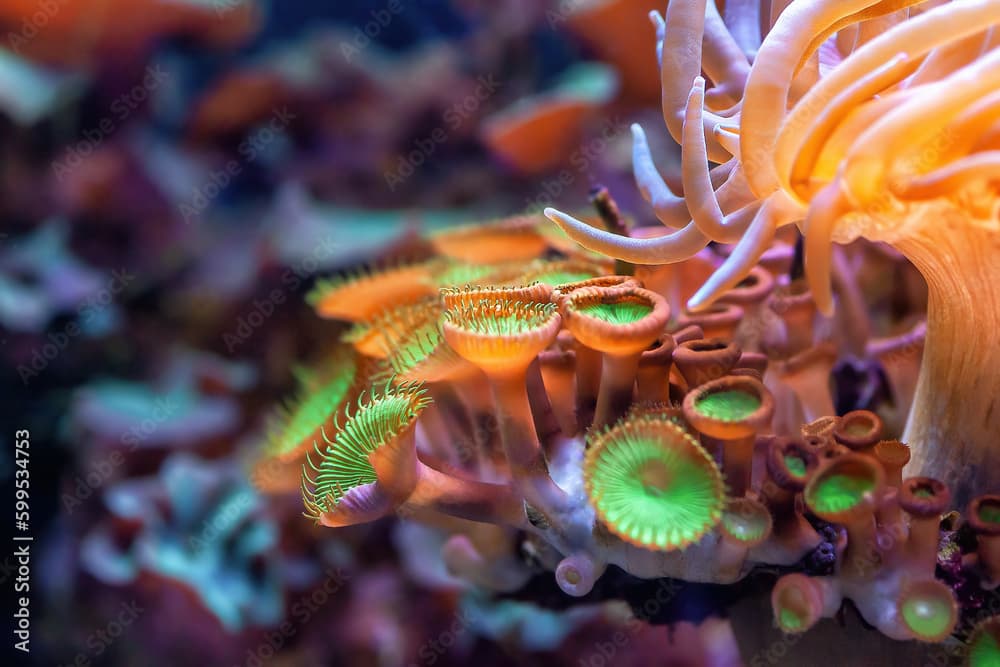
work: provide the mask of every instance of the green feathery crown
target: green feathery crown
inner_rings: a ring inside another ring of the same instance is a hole
[[[389,352],[387,359],[389,366],[394,374],[404,379],[415,380],[425,379],[418,377],[410,377],[421,365],[437,363],[448,365],[459,361],[459,357],[448,345],[441,332],[438,318],[410,331],[399,332],[394,347]],[[425,366],[424,370],[429,371],[431,366]]]
[[[315,446],[315,451],[319,458],[318,465],[307,455],[307,465],[303,466],[302,493],[308,517],[318,520],[319,515],[335,506],[346,492],[356,487],[376,481],[376,473],[368,458],[370,454],[391,441],[414,422],[421,412],[432,401],[418,384],[393,385],[391,379],[383,389],[360,399],[352,416],[349,411],[343,427],[338,424],[335,438],[331,441],[324,436],[326,447]]]
[[[440,287],[449,287],[479,284],[504,270],[502,266],[487,264],[473,264],[461,262],[457,262],[449,265],[434,276],[435,284]]]
[[[488,296],[478,301],[451,309],[445,312],[445,319],[466,332],[491,337],[517,337],[545,325],[556,311],[556,305],[551,303],[528,303],[495,296]]]
[[[720,472],[714,461],[688,433],[671,421],[646,417],[621,420],[613,427],[593,436],[584,463],[584,476],[588,495],[599,517],[612,532],[635,545],[663,550],[680,549],[699,539],[719,521],[723,504],[723,483]]]
[[[358,380],[359,368],[357,357],[349,348],[340,348],[328,362],[317,372],[302,370],[296,374],[299,385],[297,398],[282,408],[271,425],[267,438],[266,455],[284,457],[309,446],[314,436],[344,405],[350,398],[351,390]]]
[[[390,346],[394,345],[398,332],[408,332],[432,320],[436,320],[441,310],[437,299],[432,297],[412,303],[404,303],[388,308],[370,320],[356,323],[342,336],[341,340],[348,343],[358,343],[372,336],[381,336],[383,343]]]

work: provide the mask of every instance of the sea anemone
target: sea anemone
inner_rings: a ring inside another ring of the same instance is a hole
[[[837,425],[832,431],[832,435],[835,441],[855,451],[868,452],[874,445],[880,441],[883,429],[883,422],[875,413],[865,410],[856,410],[842,416]]]
[[[570,291],[583,286],[582,283],[606,276],[607,270],[595,263],[581,260],[567,259],[565,260],[556,260],[540,261],[530,266],[518,279],[523,283],[529,284],[537,281],[557,288],[564,285],[569,288],[564,291]]]
[[[600,112],[614,97],[618,88],[617,75],[609,68],[599,64],[579,64],[566,71],[552,89],[532,97],[520,99],[509,107],[484,119],[480,132],[483,142],[501,162],[523,173],[538,174],[559,164],[565,154],[571,152],[579,143],[589,125],[600,116]]]

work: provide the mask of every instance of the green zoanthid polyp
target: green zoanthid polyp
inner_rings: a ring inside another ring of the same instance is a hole
[[[695,408],[705,416],[722,421],[739,421],[746,418],[760,408],[762,402],[758,396],[744,391],[736,390],[728,390],[707,393],[696,399]]]

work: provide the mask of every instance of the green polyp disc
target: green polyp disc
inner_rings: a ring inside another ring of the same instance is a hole
[[[663,550],[679,549],[699,539],[718,522],[723,502],[723,489],[721,476],[715,463],[693,439],[675,424],[660,420],[638,418],[622,422],[598,438],[588,451],[584,471],[589,497],[602,522],[617,535],[639,546]]]
[[[800,456],[793,454],[786,454],[784,457],[784,463],[789,472],[797,477],[804,477],[807,472],[807,466],[805,461]]]
[[[980,520],[986,523],[996,524],[1000,522],[1000,504],[988,502],[983,502],[978,509],[978,516]]]
[[[1000,633],[1000,618],[994,617],[981,626],[974,634],[970,642],[968,658],[970,667],[1000,667],[1000,641],[998,637]]]
[[[776,609],[775,618],[781,630],[787,633],[800,633],[808,629],[814,621],[810,613],[811,605],[807,594],[798,586],[789,586],[785,585],[775,600]]]
[[[874,480],[867,476],[835,473],[823,477],[815,483],[807,499],[807,503],[814,511],[822,513],[836,513],[850,510],[857,506],[864,501],[866,495],[874,490],[875,486]]]
[[[695,403],[695,407],[702,415],[719,421],[734,422],[741,421],[759,409],[762,403],[758,396],[739,390],[727,390],[708,393],[698,398]]]
[[[795,632],[801,630],[805,624],[806,620],[803,616],[792,609],[787,607],[782,607],[779,612],[778,619],[780,627],[787,632]]]
[[[654,310],[651,304],[632,301],[622,301],[614,303],[597,303],[585,305],[578,308],[581,313],[615,325],[627,325],[638,321],[649,315]]]
[[[268,439],[268,453],[272,455],[283,455],[312,444],[308,439],[334,415],[348,397],[349,392],[357,377],[358,368],[355,356],[347,351],[338,355],[335,361],[324,371],[325,379],[321,382],[300,382],[300,392],[301,398],[283,411],[282,419],[272,427]]]
[[[953,600],[948,589],[942,585],[939,590],[935,589],[906,596],[899,608],[906,627],[919,639],[927,641],[938,641],[949,633],[955,621],[955,609]]]
[[[737,508],[729,508],[722,514],[722,521],[726,531],[733,538],[742,542],[751,543],[760,540],[769,529],[769,521],[766,515],[751,511],[747,512],[741,511]]]

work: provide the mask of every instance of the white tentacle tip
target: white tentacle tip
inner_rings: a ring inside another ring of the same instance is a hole
[[[577,224],[582,224],[577,219],[556,209],[547,206],[543,211],[543,214],[550,220],[563,228]]]
[[[704,287],[693,296],[685,304],[686,310],[690,313],[698,313],[710,307],[714,301],[710,294],[704,293]]]

